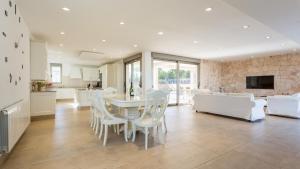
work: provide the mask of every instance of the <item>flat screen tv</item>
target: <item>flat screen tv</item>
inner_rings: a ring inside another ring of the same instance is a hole
[[[246,79],[246,88],[249,89],[274,89],[274,77],[273,75],[271,76],[247,76]]]

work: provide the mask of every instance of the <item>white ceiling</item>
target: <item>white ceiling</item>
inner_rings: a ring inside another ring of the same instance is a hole
[[[245,1],[241,0],[223,0],[235,7],[252,17],[265,24],[275,30],[290,38],[299,43],[300,43],[300,0],[262,0],[264,1],[258,0],[249,0]]]
[[[109,60],[128,56],[141,51],[151,51],[198,58],[215,59],[228,59],[239,57],[261,56],[266,55],[290,52],[299,47],[300,41],[300,30],[289,25],[291,19],[285,17],[299,19],[299,6],[299,0],[276,1],[272,0],[248,0],[249,4],[242,0],[121,0],[90,0],[86,1],[80,0],[17,0],[20,9],[28,25],[34,36],[47,41],[51,51],[60,51],[65,54],[77,56],[82,51],[92,51],[94,47],[97,52],[104,53],[99,56],[99,62],[105,62]],[[289,11],[288,15],[281,16],[277,8],[272,9],[268,6],[276,4],[280,5],[287,1],[294,2],[293,6],[288,5],[289,9],[281,9],[280,12]],[[72,10],[68,12],[63,11],[61,7],[67,7]],[[207,7],[213,8],[212,12],[204,12]],[[160,31],[165,32],[161,37],[156,33]],[[243,25],[250,25],[249,29],[243,29]],[[59,35],[62,30],[66,35]],[[126,24],[120,25],[121,20]],[[195,45],[193,41],[199,41]],[[136,43],[138,47],[132,47]],[[266,36],[272,37],[268,40]],[[295,24],[299,24],[296,19]],[[105,44],[101,41],[105,39]],[[61,42],[64,46],[60,47]]]

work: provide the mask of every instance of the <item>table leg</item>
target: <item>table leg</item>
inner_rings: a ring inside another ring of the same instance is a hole
[[[130,139],[133,133],[132,126],[133,121],[139,118],[140,116],[140,112],[139,112],[137,107],[132,107],[134,108],[127,108],[123,109],[125,110],[125,116],[128,120],[128,138]]]

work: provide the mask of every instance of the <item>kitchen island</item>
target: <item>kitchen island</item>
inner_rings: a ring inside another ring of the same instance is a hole
[[[96,89],[98,88],[94,89],[79,88],[77,89],[76,90],[75,102],[78,104],[79,109],[81,107],[86,107],[91,106],[91,97],[97,93],[95,92],[100,92],[104,90],[100,89]]]

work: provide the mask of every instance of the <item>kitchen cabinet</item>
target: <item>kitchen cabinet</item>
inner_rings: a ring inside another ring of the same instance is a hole
[[[47,116],[51,115],[55,116],[56,96],[56,92],[50,91],[52,92],[32,92],[30,98],[31,96],[31,102],[30,100],[31,108],[31,117],[40,116]]]
[[[82,77],[82,75],[80,67],[76,66],[72,66],[70,72],[69,77],[72,79],[81,79]]]
[[[82,77],[84,81],[98,81],[99,79],[99,72],[97,68],[91,68],[83,67],[82,70]]]
[[[46,43],[44,42],[37,42],[31,41],[30,44],[30,70],[31,80],[47,80],[47,50]]]

